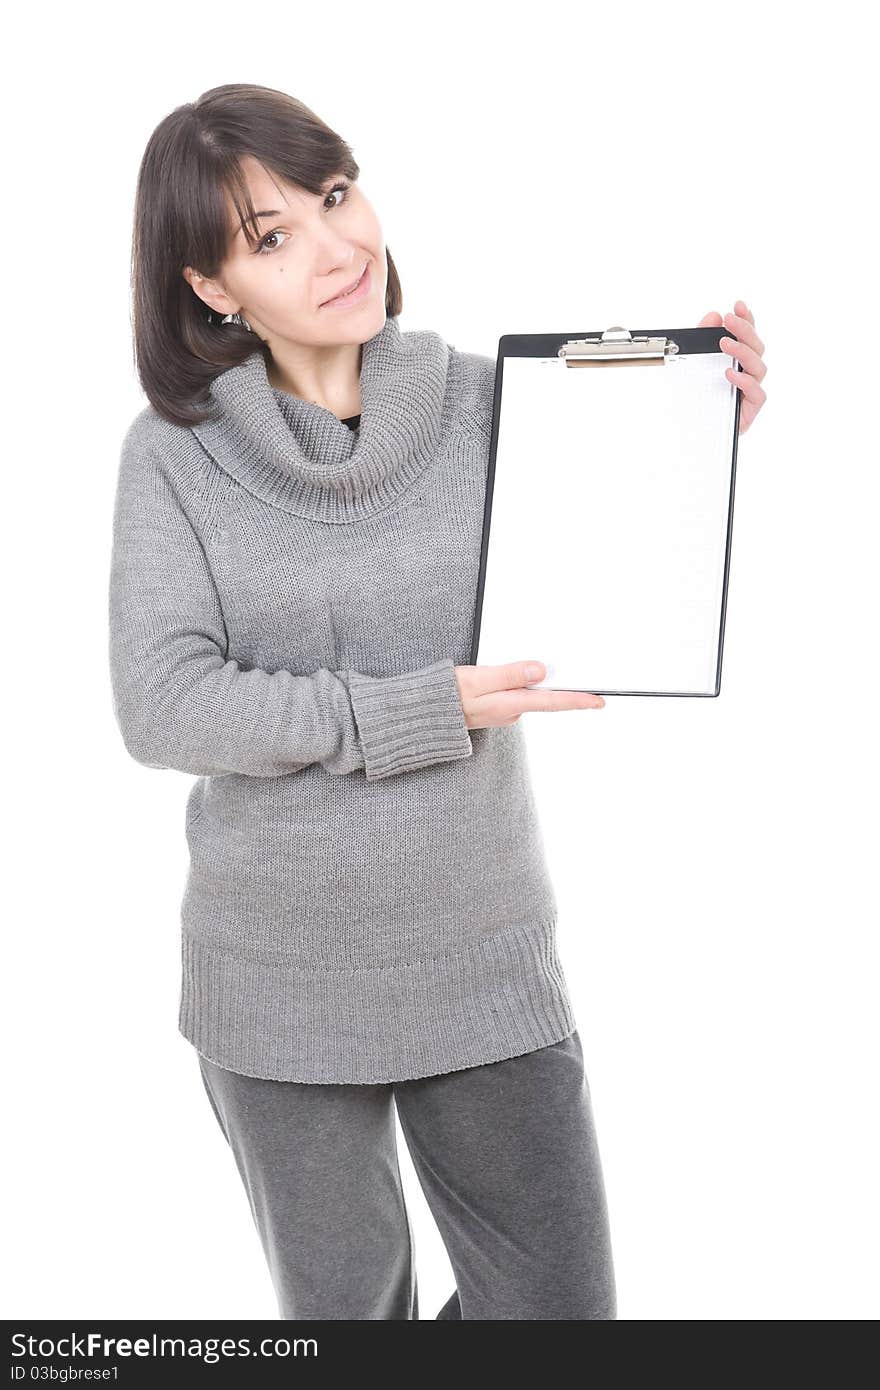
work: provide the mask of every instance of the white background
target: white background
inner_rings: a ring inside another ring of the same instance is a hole
[[[877,1317],[877,480],[876,223],[869,214],[877,136],[867,12],[856,4],[737,4],[357,5],[332,6],[41,6],[14,14],[6,84],[4,514],[7,794],[3,1013],[7,1139],[3,1155],[7,1318],[276,1318],[276,1302],[242,1185],[201,1086],[194,1050],[177,1032],[180,900],[187,865],[182,816],[191,777],[147,769],[127,757],[111,711],[105,619],[113,496],[121,436],[144,401],[133,370],[127,283],[135,176],[149,133],[169,111],[223,81],[280,86],[307,103],[351,143],[404,284],[403,329],[431,327],[460,349],[494,354],[501,333],[691,323],[744,297],[766,344],[768,404],[740,442],[722,688],[718,700],[609,698],[605,710],[524,716],[533,776],[560,911],[559,944],[584,1048],[610,1208],[621,1319],[872,1319]],[[452,1290],[452,1271],[401,1140],[401,1164],[416,1236],[421,1315],[431,1319]]]

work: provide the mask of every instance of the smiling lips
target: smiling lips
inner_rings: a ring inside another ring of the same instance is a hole
[[[355,281],[351,283],[335,295],[330,297],[327,301],[322,302],[321,307],[334,301],[346,295],[355,289],[361,282],[366,271],[368,263],[365,263],[360,274]]]

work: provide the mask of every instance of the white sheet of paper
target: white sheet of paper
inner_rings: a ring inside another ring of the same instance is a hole
[[[659,366],[571,368],[561,358],[504,358],[497,451],[477,661],[493,665],[532,656],[545,662],[549,674],[537,686],[605,692],[715,694],[730,501],[736,389],[724,373],[736,361],[725,353],[680,353]]]

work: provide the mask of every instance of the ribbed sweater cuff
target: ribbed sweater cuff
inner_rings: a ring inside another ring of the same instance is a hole
[[[428,765],[471,756],[473,750],[461,703],[453,660],[446,658],[420,670],[391,677],[372,677],[348,671],[349,691],[365,759],[366,777],[374,780]]]

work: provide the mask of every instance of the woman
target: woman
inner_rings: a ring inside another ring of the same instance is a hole
[[[395,1149],[394,1106],[452,1263],[458,1287],[438,1317],[472,1319],[615,1319],[616,1303],[606,1203],[579,1038],[555,944],[556,913],[518,720],[523,711],[602,707],[593,694],[529,689],[543,668],[468,664],[480,556],[494,361],[457,350],[431,331],[401,332],[402,288],[348,145],[297,100],[263,87],[219,86],[159,123],[139,170],[133,262],[134,329],[139,375],[149,401],[125,434],[116,497],[110,594],[110,655],[115,713],[129,753],[144,764],[197,774],[185,811],[190,867],[182,907],[181,1033],[194,1045],[206,1091],[244,1181],[284,1319],[407,1319],[419,1316],[414,1253]]]

